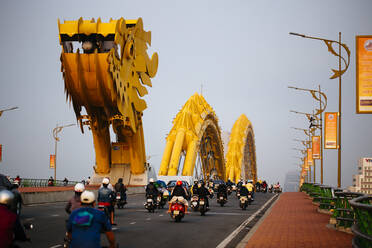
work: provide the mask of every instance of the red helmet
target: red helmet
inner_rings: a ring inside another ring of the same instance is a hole
[[[182,181],[177,181],[176,185],[178,186],[182,186]]]

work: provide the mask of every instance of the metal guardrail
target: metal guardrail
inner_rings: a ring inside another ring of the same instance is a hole
[[[354,210],[355,214],[356,223],[352,227],[352,232],[354,233],[354,237],[352,243],[354,248],[372,248],[372,196],[364,195],[353,199],[349,201]]]
[[[299,190],[303,191],[313,199],[313,202],[318,204],[321,211],[331,213],[330,223],[334,225],[339,231],[353,232],[354,236],[353,241],[353,248],[372,248],[372,196],[368,196],[362,193],[350,192],[346,192],[339,188],[335,188],[318,184],[310,183],[304,183]]]
[[[20,184],[19,187],[47,187],[51,185],[48,185],[49,179],[35,179],[23,178],[20,180]],[[73,186],[77,183],[79,182],[75,181],[68,181],[67,183],[62,180],[58,180],[54,181],[52,186]],[[11,178],[10,180],[13,184],[15,182],[15,178]]]

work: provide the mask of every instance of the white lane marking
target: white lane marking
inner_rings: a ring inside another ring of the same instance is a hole
[[[165,215],[161,214],[160,213],[159,217],[163,217]]]
[[[113,227],[112,230],[114,231],[119,229],[117,227]]]
[[[242,213],[230,213],[216,212],[208,212],[209,214],[222,215],[245,215]]]
[[[60,215],[58,214],[54,214],[50,216],[54,217],[58,217]]]
[[[32,218],[26,218],[25,221],[32,221],[36,218],[30,217]]]
[[[236,229],[225,239],[215,248],[223,248],[227,246],[231,240],[235,238],[241,231],[243,229],[262,211],[277,195],[275,195],[271,198],[258,210],[246,220]]]
[[[52,248],[62,247],[62,245],[58,244],[60,245],[56,245],[49,247]]]
[[[145,219],[148,221],[149,221],[152,219],[150,218]]]
[[[131,222],[130,225],[136,224],[136,222]]]

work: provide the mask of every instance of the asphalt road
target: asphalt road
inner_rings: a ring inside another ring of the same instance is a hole
[[[200,216],[200,212],[192,212],[186,215],[181,223],[175,223],[166,212],[167,209],[158,209],[153,213],[149,213],[143,206],[145,196],[141,194],[128,196],[128,203],[124,209],[116,210],[116,222],[118,225],[114,227],[115,238],[121,247],[168,247],[172,246],[181,248],[184,247],[215,247],[219,244],[236,229],[247,219],[267,202],[274,194],[257,193],[255,197],[255,201],[244,211],[239,208],[239,203],[234,193],[229,196],[228,203],[223,207],[217,205],[215,197],[210,201],[210,211],[206,213],[206,216]],[[62,247],[65,233],[65,220],[69,217],[64,211],[64,203],[48,204],[24,206],[21,217],[23,221],[33,222],[35,228],[27,232],[33,243],[21,243],[20,247],[41,247],[52,248]],[[248,231],[246,227],[236,238],[229,243],[227,247],[235,247]],[[106,237],[102,236],[102,244],[107,245]],[[261,215],[249,224],[251,228]]]

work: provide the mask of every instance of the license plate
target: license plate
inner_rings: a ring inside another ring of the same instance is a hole
[[[223,200],[223,197],[220,197],[220,200]]]
[[[148,199],[147,202],[150,203],[152,202],[152,199]]]
[[[248,197],[249,198],[251,198],[250,194]]]
[[[178,215],[179,213],[178,209],[177,211],[176,209],[173,213],[174,215]]]
[[[193,202],[193,204],[192,202],[193,206],[197,206],[197,202]]]
[[[204,201],[200,201],[200,205],[204,205]]]
[[[119,196],[117,196],[116,199],[121,199],[121,197]]]

